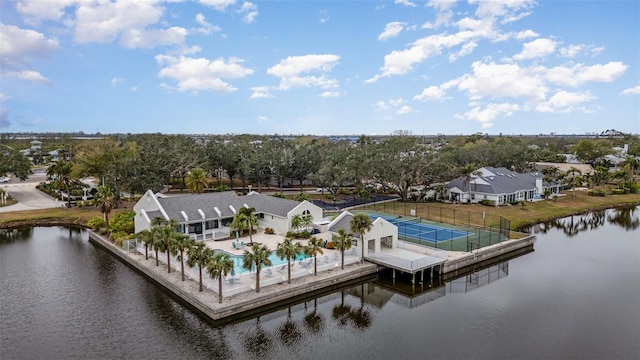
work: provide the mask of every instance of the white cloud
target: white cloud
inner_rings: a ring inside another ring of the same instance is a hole
[[[165,10],[162,4],[156,1],[119,1],[115,2],[105,1],[99,2],[78,2],[75,14],[75,41],[82,43],[106,43],[118,40],[122,46],[133,48],[151,48],[163,45],[180,45],[184,43],[188,31],[181,27],[157,28],[151,27],[160,23]]]
[[[198,13],[195,18],[196,22],[202,26],[198,28],[197,27],[196,32],[206,35],[207,35],[213,32],[217,32],[221,30],[220,26],[210,24],[210,23],[206,21],[205,17],[202,13]]]
[[[211,90],[225,93],[237,90],[237,89],[222,79],[235,79],[244,77],[253,74],[253,70],[242,66],[243,59],[234,58],[210,60],[205,58],[194,58],[182,56],[178,57],[166,55],[157,55],[156,60],[160,66],[164,66],[157,75],[161,78],[168,78],[177,82],[178,91],[192,91],[196,93],[201,90]]]
[[[529,38],[534,38],[539,36],[539,34],[532,30],[528,29],[528,30],[517,32],[514,36],[516,39],[521,40]]]
[[[339,97],[343,94],[341,92],[335,91],[326,91],[321,94],[321,97],[326,98],[332,98]]]
[[[241,7],[237,12],[243,15],[243,21],[248,24],[253,23],[258,15],[257,6],[253,3],[245,1],[244,1]]]
[[[270,122],[269,121],[268,117],[259,115],[260,116],[257,116],[258,123],[262,124],[266,123]]]
[[[413,97],[414,100],[427,101],[443,101],[451,98],[446,96],[446,92],[442,87],[436,86],[430,86],[427,88],[423,89],[422,93]]]
[[[418,6],[414,3],[408,0],[395,0],[394,3],[398,5],[401,5],[409,7],[414,7]]]
[[[589,92],[570,92],[562,90],[557,92],[547,101],[538,104],[535,109],[539,112],[558,113],[566,113],[578,110],[585,112],[589,112],[589,109],[584,107],[575,107],[577,106],[595,99],[595,97]]]
[[[111,79],[111,86],[113,87],[117,87],[118,85],[119,84],[125,81],[124,79],[115,77]]]
[[[3,69],[18,70],[32,67],[30,66],[30,58],[50,58],[59,48],[59,42],[54,38],[46,38],[42,33],[32,30],[22,29],[13,25],[0,24],[0,48],[2,51],[0,54],[0,67]]]
[[[27,23],[36,24],[43,20],[59,20],[63,18],[65,14],[65,8],[74,5],[78,0],[19,0],[16,5],[16,10],[20,13],[26,16]]]
[[[574,58],[578,53],[584,49],[584,45],[569,45],[568,47],[564,47],[560,48],[559,52],[561,56],[565,57]]]
[[[311,54],[313,55],[295,56],[290,56],[283,60],[278,64],[268,69],[267,73],[280,78],[280,84],[278,88],[281,90],[286,90],[296,87],[308,87],[335,88],[338,86],[337,81],[326,77],[326,73],[330,72],[340,59],[339,56],[331,54]],[[304,75],[312,72],[321,74],[319,76],[309,75]]]
[[[388,110],[389,108],[389,106],[383,101],[378,101],[374,104],[374,108],[378,109],[379,110]]]
[[[236,0],[199,0],[199,3],[213,8],[218,11],[225,11],[227,8],[236,4]]]
[[[621,62],[610,62],[606,64],[598,64],[589,66],[582,64],[577,64],[570,67],[564,66],[558,66],[551,68],[546,71],[545,78],[549,81],[556,84],[576,87],[588,82],[609,82],[614,80],[623,74],[626,70],[629,67]]]
[[[558,43],[550,39],[543,38],[539,38],[523,45],[523,49],[521,53],[514,56],[514,59],[518,60],[529,59],[546,56],[553,53]]]
[[[43,85],[50,85],[53,83],[37,71],[29,70],[24,70],[20,71],[7,71],[2,73],[5,77],[16,78],[22,80],[24,80]]]
[[[475,62],[472,64],[473,74],[467,74],[458,79],[458,89],[462,91],[466,91],[472,100],[480,99],[485,97],[496,98],[504,97],[521,98],[526,98],[534,100],[544,100],[548,91],[547,87],[542,76],[535,71],[529,68],[523,68],[516,64],[497,64],[493,62],[487,63]]]
[[[450,62],[455,62],[458,58],[470,55],[477,46],[477,43],[473,42],[469,42],[467,43],[466,43],[461,47],[459,51],[449,54],[448,58]]]
[[[383,41],[385,41],[391,38],[397,37],[402,31],[407,23],[401,22],[391,22],[386,24],[385,29],[378,37],[378,40]]]
[[[251,89],[253,93],[250,97],[250,99],[268,98],[272,98],[273,96],[270,92],[270,88],[266,86],[261,86],[257,87],[252,87]]]
[[[504,103],[497,104],[493,103],[489,103],[484,109],[478,106],[473,108],[469,111],[464,114],[464,118],[471,120],[481,123],[483,129],[490,128],[493,124],[494,119],[500,116],[504,117],[508,117],[512,116],[515,111],[519,111],[521,107],[516,104]]]
[[[640,95],[640,85],[637,85],[637,86],[623,90],[620,94],[623,95]]]
[[[400,107],[396,112],[397,115],[402,115],[407,114],[412,112],[413,110],[410,106],[406,105],[404,105]]]
[[[475,14],[479,17],[502,17],[506,19],[506,22],[511,22],[529,14],[526,10],[530,9],[535,4],[535,0],[494,0],[490,1],[476,0],[469,0],[469,4],[478,4]]]

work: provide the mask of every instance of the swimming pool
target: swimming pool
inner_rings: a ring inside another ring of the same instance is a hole
[[[243,255],[235,255],[227,252],[223,250],[214,250],[214,252],[220,252],[228,254],[234,263],[234,273],[237,274],[247,273],[251,271],[242,266],[243,260]],[[268,256],[272,263],[272,266],[280,266],[286,264],[287,262],[286,258],[282,259],[276,255],[275,250]],[[303,260],[306,257],[302,254],[298,254],[295,261]]]

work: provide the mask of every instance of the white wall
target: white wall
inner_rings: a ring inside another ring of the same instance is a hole
[[[147,191],[134,206],[133,209],[135,213],[134,221],[135,229],[135,233],[145,230],[151,229],[151,221],[154,219],[149,219],[149,222],[142,214],[143,208],[147,213],[160,210],[159,204],[155,196],[151,190],[147,190]]]

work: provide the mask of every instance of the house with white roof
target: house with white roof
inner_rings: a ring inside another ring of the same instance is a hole
[[[453,180],[447,183],[447,198],[449,201],[478,203],[484,200],[490,201],[497,206],[522,201],[532,201],[535,199],[540,199],[544,196],[545,190],[549,189],[552,194],[557,194],[560,190],[561,184],[555,183],[548,183],[544,180],[544,176],[541,172],[519,173],[503,168],[496,168],[487,166],[479,169],[470,175],[469,179],[465,176]]]
[[[291,224],[292,218],[296,215],[311,215],[313,219],[321,219],[324,211],[313,203],[306,201],[302,202],[274,197],[252,192],[243,196],[239,196],[233,191],[168,196],[154,193],[149,189],[134,206],[135,216],[134,220],[136,233],[151,228],[153,219],[160,217],[166,220],[174,219],[179,225],[181,231],[199,240],[221,239],[230,237],[230,225],[234,216],[241,207],[251,207],[255,208],[259,226],[263,228],[272,228],[275,232],[284,234],[292,229]]]

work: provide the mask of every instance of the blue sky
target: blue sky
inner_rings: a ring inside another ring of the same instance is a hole
[[[0,132],[170,133],[336,134],[386,135],[396,130],[408,130],[416,134],[467,134],[479,132],[492,134],[591,133],[611,129],[640,134],[640,1],[365,1],[256,1],[228,0],[170,1],[46,0],[0,1]]]

